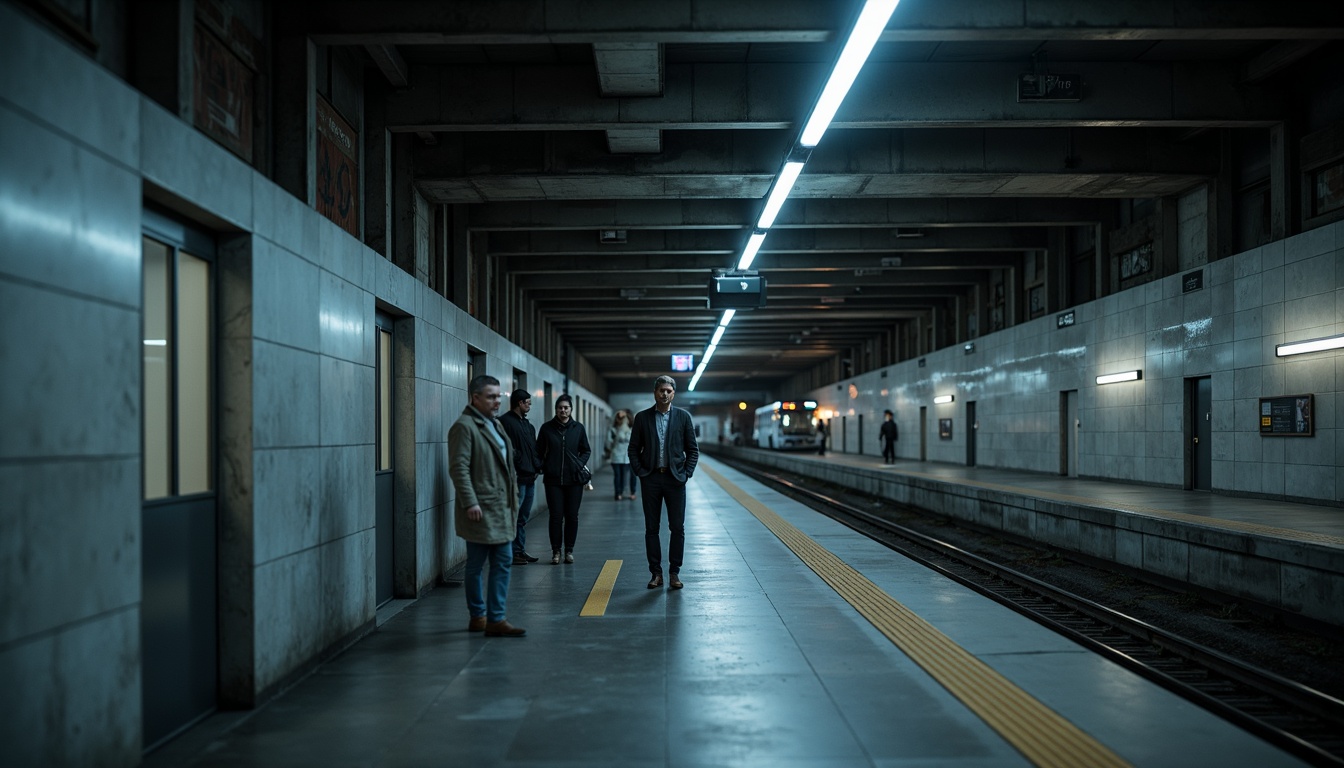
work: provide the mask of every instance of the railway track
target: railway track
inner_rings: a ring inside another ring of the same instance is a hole
[[[740,471],[784,491],[821,512],[940,573],[987,596],[1230,721],[1316,766],[1344,766],[1344,701],[1282,677],[975,554],[759,468],[719,458]]]

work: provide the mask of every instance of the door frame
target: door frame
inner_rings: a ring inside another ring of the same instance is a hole
[[[223,686],[221,679],[222,649],[221,551],[221,457],[220,336],[219,313],[221,288],[219,250],[216,235],[149,205],[142,209],[141,234],[172,249],[169,314],[175,332],[180,304],[178,258],[183,251],[209,264],[207,333],[210,340],[207,381],[210,401],[208,408],[211,490],[178,495],[180,468],[177,428],[180,422],[180,389],[175,382],[169,397],[169,495],[146,500],[143,470],[138,480],[141,503],[141,603],[140,607],[141,717],[146,720],[145,700],[150,688],[145,679],[146,658],[163,658],[163,654],[146,653],[146,646],[155,644],[145,626],[146,614],[152,611],[152,590],[146,588],[146,571],[164,563],[149,563],[144,548],[164,529],[157,524],[145,526],[145,519],[170,515],[180,534],[184,528],[202,536],[202,524],[181,516],[211,516],[203,527],[213,539],[206,545],[210,552],[186,552],[186,575],[208,576],[208,584],[188,582],[189,604],[197,609],[196,600],[207,599],[212,602],[206,611],[191,611],[187,627],[191,634],[204,623],[207,634],[213,634],[212,641],[200,643],[213,657],[210,692],[213,702],[207,710],[189,713],[163,733],[148,734],[141,728],[141,749],[146,755],[219,710]],[[178,371],[180,334],[174,332],[171,376],[176,379]],[[143,255],[142,243],[140,337],[145,337]],[[138,443],[142,461],[146,445],[143,410]],[[142,374],[140,385],[140,403],[145,402],[145,381]],[[209,558],[207,563],[199,563],[202,555]],[[179,709],[182,702],[175,702],[171,709]],[[204,684],[200,676],[191,683]],[[190,667],[187,674],[201,671]],[[192,571],[191,565],[203,566]]]

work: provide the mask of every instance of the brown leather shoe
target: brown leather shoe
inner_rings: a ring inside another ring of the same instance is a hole
[[[523,637],[527,630],[513,626],[506,620],[485,625],[484,630],[485,636],[490,637]]]
[[[669,575],[668,587],[673,590],[682,589],[684,585],[680,580],[677,573],[674,572]]]
[[[647,586],[650,589],[654,589],[663,586],[663,576],[661,572],[652,573],[652,577]]]
[[[469,632],[481,632],[485,630],[487,625],[487,620],[485,616],[475,616],[470,618],[469,624],[467,628]]]

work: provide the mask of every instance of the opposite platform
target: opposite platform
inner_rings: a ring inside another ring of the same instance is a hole
[[[844,454],[816,455],[708,445],[710,451],[821,480],[1014,535],[1337,626],[1344,626],[1344,508],[1245,498],[1036,473],[901,460],[888,467],[873,457]]]
[[[467,614],[461,589],[437,588],[280,697],[223,733],[206,726],[152,755],[146,765],[267,766],[825,766],[838,767],[1044,765],[1037,751],[1008,739],[998,722],[1030,707],[1039,713],[1018,724],[1051,755],[1080,743],[1116,766],[1295,766],[1297,760],[974,592],[961,587],[707,458],[689,487],[685,590],[646,589],[642,514],[636,501],[613,502],[603,490],[586,495],[573,565],[515,567],[508,618],[529,631],[522,639],[487,638],[466,632]],[[601,615],[581,616],[601,575],[619,566]],[[988,691],[991,698],[1029,697],[996,713],[958,697]],[[1066,738],[1038,724],[1053,717],[1078,733]],[[536,550],[545,549],[544,519],[529,530]],[[892,632],[883,615],[894,613],[905,623]],[[593,483],[600,489],[611,484],[604,472]]]

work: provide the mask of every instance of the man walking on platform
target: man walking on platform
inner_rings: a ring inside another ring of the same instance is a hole
[[[470,619],[467,631],[483,631],[489,637],[519,637],[526,634],[524,629],[512,626],[507,620],[505,610],[512,560],[512,542],[515,536],[519,494],[514,472],[513,451],[495,417],[501,398],[498,379],[490,376],[476,376],[469,384],[470,402],[448,432],[449,474],[456,489],[455,512],[456,534],[466,541],[467,555],[464,586]],[[488,560],[489,564],[488,590],[482,573]]]
[[[683,562],[685,538],[684,533],[686,496],[685,485],[693,474],[700,455],[690,412],[671,405],[676,391],[675,381],[670,376],[660,376],[654,382],[655,406],[636,414],[628,451],[632,471],[643,480],[640,484],[645,523],[646,554],[651,575],[648,589],[663,587],[660,532],[663,504],[667,507],[670,536],[668,553],[669,589],[679,589],[684,586],[678,575]]]
[[[879,436],[883,443],[883,457],[885,465],[895,464],[895,444],[898,438],[898,428],[894,420],[894,412],[887,409],[884,413],[884,421],[880,428]]]
[[[498,419],[514,448],[514,464],[520,496],[520,505],[518,509],[517,533],[513,543],[513,564],[520,565],[536,562],[538,558],[530,555],[525,548],[526,532],[525,527],[529,519],[535,496],[535,481],[541,466],[536,454],[536,430],[527,418],[531,405],[531,395],[526,389],[516,389],[510,396],[510,410]]]

